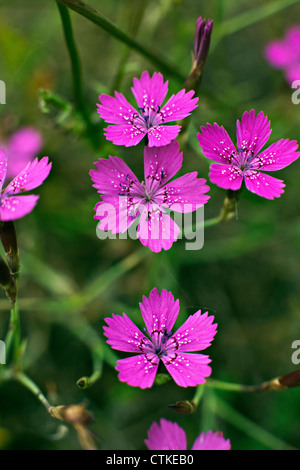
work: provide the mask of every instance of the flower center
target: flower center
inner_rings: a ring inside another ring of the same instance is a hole
[[[131,124],[138,128],[140,127],[148,129],[152,128],[152,127],[157,125],[164,121],[164,117],[162,112],[160,110],[160,106],[157,106],[157,109],[153,106],[146,105],[146,106],[139,108],[140,113],[134,113],[131,120]]]
[[[229,163],[230,163],[242,170],[249,169],[251,168],[251,162],[255,156],[253,150],[250,150],[246,148],[240,148],[239,150],[238,148],[238,153],[236,152],[232,153],[229,158]]]
[[[171,354],[178,349],[178,343],[176,338],[172,337],[172,331],[168,332],[166,328],[163,330],[153,330],[150,335],[149,340],[146,336],[140,341],[139,348],[143,354],[153,353],[159,358]]]

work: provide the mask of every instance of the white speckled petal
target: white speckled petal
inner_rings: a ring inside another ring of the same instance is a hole
[[[0,220],[4,222],[5,221],[15,220],[23,217],[31,212],[37,203],[39,196],[33,195],[24,195],[22,196],[14,196],[10,197],[2,198],[1,202],[0,211]]]
[[[248,170],[244,172],[245,178],[245,183],[248,190],[262,197],[269,199],[273,199],[277,197],[280,197],[284,190],[285,185],[283,181],[261,172],[256,170]]]
[[[271,145],[251,161],[251,168],[255,169],[272,171],[279,170],[289,165],[299,157],[300,152],[295,151],[299,148],[296,140],[291,141],[287,139],[282,139]]]
[[[8,185],[4,191],[3,195],[4,197],[9,195],[16,194],[31,190],[41,185],[48,175],[51,169],[52,163],[48,163],[48,157],[44,157],[40,160],[36,159],[25,167]]]
[[[265,144],[271,134],[270,123],[267,118],[261,110],[255,118],[255,112],[253,109],[249,112],[244,112],[241,121],[237,120],[236,131],[237,129],[237,139],[238,149],[246,149],[247,151],[251,151],[255,156]]]
[[[112,318],[104,318],[108,326],[103,327],[104,331],[104,335],[108,338],[107,343],[114,349],[122,351],[132,352],[136,352],[140,353],[141,351],[139,347],[141,341],[145,336],[136,326],[124,312],[123,316],[119,315],[112,314]]]
[[[214,321],[214,316],[209,316],[207,311],[201,315],[201,309],[194,314],[188,317],[188,318],[176,332],[172,336],[172,338],[175,338],[179,346],[178,350],[186,352],[191,351],[199,351],[205,349],[210,346],[212,342],[217,331],[217,324],[212,322]],[[168,345],[168,341],[166,345]]]
[[[171,292],[163,289],[160,295],[156,287],[150,293],[148,299],[145,295],[139,304],[142,315],[148,331],[150,333],[154,330],[167,330],[168,333],[173,327],[179,313],[179,300],[175,300]]]
[[[119,360],[117,362],[116,370],[119,371],[119,380],[122,382],[126,382],[128,385],[140,387],[142,389],[148,388],[152,387],[157,371],[159,360],[156,355],[152,354],[145,355],[139,355]]]
[[[211,182],[224,189],[238,190],[241,186],[243,181],[243,171],[237,167],[232,165],[224,165],[212,164],[210,167],[209,179],[210,177]]]
[[[184,387],[195,386],[206,382],[205,378],[211,375],[211,367],[207,365],[212,361],[207,355],[189,353],[173,353],[167,356],[162,356],[162,360],[171,376],[178,385]]]
[[[178,172],[182,165],[183,156],[182,152],[179,152],[179,145],[177,141],[173,141],[168,145],[160,147],[145,147],[144,152],[144,175],[146,187],[153,193],[159,188],[163,186]]]

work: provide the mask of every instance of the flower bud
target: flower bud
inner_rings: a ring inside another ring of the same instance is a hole
[[[197,20],[194,44],[194,61],[195,67],[200,67],[202,68],[206,60],[208,55],[211,37],[213,25],[213,20],[209,20],[207,21],[200,16]]]
[[[84,390],[88,388],[89,386],[89,378],[85,376],[77,380],[76,385],[82,390]]]
[[[284,376],[278,378],[279,383],[284,387],[289,388],[296,387],[300,385],[300,371],[299,369],[297,370],[292,372]]]
[[[0,237],[4,248],[7,261],[11,272],[14,276],[18,274],[19,270],[19,253],[17,243],[17,239],[14,224],[11,220],[7,222],[0,222]]]
[[[175,411],[180,414],[185,415],[191,414],[195,412],[197,408],[197,405],[192,401],[187,400],[185,401],[177,401],[175,404],[169,405],[169,408],[171,408]]]

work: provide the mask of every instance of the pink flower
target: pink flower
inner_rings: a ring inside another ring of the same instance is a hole
[[[24,127],[14,132],[6,143],[3,143],[3,147],[5,148],[8,157],[7,176],[8,178],[12,178],[16,176],[28,163],[32,161],[37,152],[41,149],[43,141],[40,133],[35,129],[31,127]]]
[[[279,170],[287,166],[299,157],[300,152],[296,152],[298,145],[296,140],[282,139],[272,144],[265,150],[259,153],[271,134],[270,123],[262,111],[255,117],[255,110],[249,112],[244,112],[241,122],[237,121],[237,150],[232,142],[226,130],[215,123],[201,128],[201,133],[197,134],[200,146],[205,156],[218,163],[210,165],[210,180],[221,188],[235,190],[239,190],[244,180],[248,190],[267,199],[273,199],[280,196],[283,192],[284,182],[262,172]]]
[[[48,164],[48,157],[44,157],[39,162],[37,158],[32,162],[27,164],[23,170],[13,179],[1,193],[0,202],[0,221],[4,222],[21,218],[31,212],[35,206],[39,197],[35,195],[28,195],[14,196],[17,194],[25,192],[40,186],[49,174],[51,167],[51,163]],[[3,148],[0,151],[0,192],[7,174],[7,158]]]
[[[204,194],[209,190],[205,179],[197,178],[197,172],[186,174],[168,183],[171,178],[178,172],[182,165],[182,158],[177,141],[173,141],[169,145],[156,148],[145,147],[144,154],[144,172],[145,182],[141,183],[130,169],[120,158],[111,156],[107,159],[100,159],[95,164],[97,170],[91,170],[90,174],[95,187],[101,195],[102,201],[96,204],[95,209],[96,213],[94,217],[100,220],[98,227],[103,230],[110,230],[114,233],[124,233],[138,217],[140,217],[137,235],[143,245],[148,246],[153,252],[158,252],[162,249],[168,250],[176,239],[180,230],[178,226],[166,212],[165,208],[182,213],[194,211],[207,202],[210,197]]]
[[[282,40],[275,40],[268,43],[265,48],[265,56],[267,60],[273,67],[281,69],[284,71],[287,80],[291,85],[296,80],[300,80],[300,26],[295,25],[287,29],[285,36]]]
[[[184,431],[177,423],[166,420],[162,418],[160,421],[160,425],[155,422],[152,424],[148,432],[148,438],[144,441],[149,450],[187,450],[187,444],[186,435]],[[213,433],[211,430],[206,433],[202,433],[198,436],[193,445],[191,450],[230,450],[231,448],[230,440],[224,438],[222,433],[220,432]]]
[[[163,82],[163,76],[159,73],[154,73],[151,79],[148,72],[144,71],[140,79],[134,78],[133,83],[132,92],[136,100],[138,107],[138,111],[133,107],[129,103],[122,94],[115,92],[115,98],[103,93],[99,98],[101,105],[97,104],[99,115],[107,122],[113,124],[104,129],[106,132],[106,138],[117,145],[125,145],[126,147],[136,145],[142,140],[144,136],[148,135],[148,145],[157,147],[169,144],[172,140],[176,138],[181,128],[179,125],[164,125],[167,123],[185,118],[195,109],[198,98],[191,98],[195,94],[192,90],[187,93],[183,90],[172,96],[161,109],[161,106],[166,96],[168,89],[168,81]]]
[[[152,386],[161,360],[164,364],[167,370],[177,384],[182,387],[195,386],[205,382],[205,378],[211,374],[211,369],[208,365],[211,361],[207,355],[197,354],[191,354],[190,351],[199,351],[207,348],[211,343],[216,333],[217,324],[213,324],[214,316],[208,316],[208,312],[201,314],[200,310],[190,316],[175,333],[171,331],[179,313],[179,300],[175,301],[172,293],[163,289],[160,295],[155,287],[150,293],[149,298],[143,295],[143,301],[139,304],[142,316],[147,328],[141,332],[124,312],[123,316],[113,314],[111,318],[104,319],[109,326],[104,326],[104,334],[108,338],[107,342],[114,349],[128,352],[137,353],[139,355],[118,360],[116,369],[119,373],[119,380],[132,386],[136,386],[144,389]]]

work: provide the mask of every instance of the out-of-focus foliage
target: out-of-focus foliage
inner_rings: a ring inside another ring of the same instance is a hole
[[[276,175],[286,181],[286,191],[279,200],[269,201],[245,191],[239,201],[236,220],[205,229],[205,245],[200,251],[186,251],[183,240],[175,243],[170,251],[153,254],[134,240],[98,240],[93,207],[99,199],[89,177],[89,172],[97,158],[112,155],[122,156],[138,176],[143,172],[143,147],[117,148],[103,138],[104,125],[95,111],[99,93],[112,93],[115,87],[131,99],[132,79],[144,70],[160,71],[135,51],[128,54],[126,46],[76,13],[71,13],[75,40],[81,61],[85,102],[91,116],[93,140],[84,132],[85,124],[73,109],[74,103],[71,68],[56,1],[15,0],[0,2],[0,79],[5,81],[7,90],[6,105],[0,105],[0,134],[3,139],[22,125],[36,126],[43,134],[44,147],[39,156],[48,155],[53,163],[51,174],[40,190],[40,200],[34,212],[16,223],[20,249],[21,267],[19,295],[22,335],[28,339],[23,366],[54,405],[84,402],[96,420],[91,429],[98,435],[97,446],[104,449],[145,449],[144,440],[152,422],[162,417],[177,422],[186,430],[190,445],[201,430],[222,430],[234,449],[267,449],[274,445],[272,435],[296,448],[300,447],[299,389],[263,394],[237,394],[207,389],[196,413],[188,416],[177,415],[168,405],[177,401],[192,399],[195,390],[179,388],[171,381],[144,391],[120,383],[112,366],[113,357],[104,362],[101,378],[90,388],[81,391],[75,384],[78,379],[93,373],[93,358],[103,354],[103,318],[112,314],[126,312],[142,328],[138,303],[153,287],[170,289],[181,304],[180,320],[199,309],[213,313],[219,326],[216,337],[208,352],[212,358],[213,378],[238,383],[255,384],[289,372],[297,367],[291,363],[292,341],[300,339],[299,258],[300,240],[299,195],[300,162],[296,162]],[[108,2],[92,0],[88,3],[125,31],[136,33],[136,39],[159,53],[186,75],[190,71],[196,19],[200,16],[215,19],[212,42],[201,85],[199,105],[192,116],[182,172],[195,171],[207,179],[209,162],[201,155],[196,136],[200,125],[216,122],[225,127],[234,140],[236,121],[246,109],[263,110],[271,120],[272,132],[269,143],[285,138],[300,140],[300,106],[292,103],[290,90],[281,71],[270,68],[263,56],[264,45],[271,39],[283,36],[285,29],[300,18],[299,3],[254,21],[256,12],[273,2],[265,0],[214,0],[210,2],[189,0],[112,0]],[[33,395],[19,384],[11,381],[0,384],[0,448],[53,449],[79,449],[75,431],[59,433],[59,423],[51,418]],[[217,216],[226,193],[211,184],[211,198],[205,209],[205,219]],[[9,304],[3,293],[0,302],[0,339],[5,335],[9,317]],[[59,108],[41,103],[41,88],[72,104]],[[169,81],[169,93],[175,93],[183,87],[179,79],[164,75]],[[270,433],[264,438],[250,426],[251,421]],[[134,24],[138,9],[141,16],[139,28]],[[243,23],[247,11],[249,25]],[[227,410],[230,405],[238,415]]]

